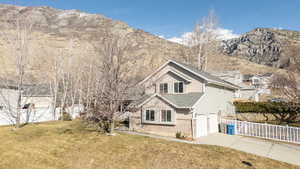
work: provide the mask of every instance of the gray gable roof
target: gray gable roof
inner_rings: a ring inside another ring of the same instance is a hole
[[[172,60],[170,60],[167,62],[159,68],[154,72],[147,77],[142,81],[138,84],[142,84],[148,80],[154,75],[162,69],[167,65],[171,63],[180,67],[192,73],[200,78],[204,79],[205,80],[209,83],[215,84],[216,85],[230,88],[235,89],[239,89],[240,87],[227,81],[221,79],[217,77],[206,72],[200,70],[194,66],[184,63]]]
[[[200,75],[201,76],[202,76],[209,80],[221,83],[222,84],[228,85],[235,88],[239,88],[240,87],[234,84],[224,80],[216,76],[210,74],[210,73],[202,71],[195,67],[195,66],[180,62],[176,61],[170,61],[172,62],[176,64],[176,63]]]
[[[200,99],[203,94],[204,93],[193,92],[195,93],[178,94],[169,94],[159,95],[169,101],[178,107],[191,107]]]
[[[169,103],[176,108],[190,108],[202,97],[204,93],[196,92],[192,92],[194,93],[178,94],[165,94],[161,95],[156,93],[152,95],[144,95],[139,99],[135,100],[134,102],[130,104],[130,107],[134,107],[136,106],[138,107],[148,102],[146,101],[149,100],[154,97],[157,97]]]
[[[144,94],[143,96],[135,100],[131,103],[129,107],[133,107],[138,106],[144,102],[152,96],[154,95],[150,95]]]

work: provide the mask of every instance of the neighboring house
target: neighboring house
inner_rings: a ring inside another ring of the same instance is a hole
[[[15,121],[15,119],[11,116],[14,115],[10,112],[16,112],[17,103],[18,95],[16,88],[16,87],[9,85],[0,85],[0,125],[9,125],[14,123]]]
[[[53,100],[53,96],[50,89],[51,89],[49,84],[38,84],[36,85],[27,85],[23,87],[22,99],[22,103],[24,112],[27,112],[24,114],[27,114],[28,122],[41,122],[48,121],[57,120],[59,116],[59,112],[55,112],[55,114],[54,115]]]
[[[55,119],[51,106],[52,102],[52,97],[50,93],[50,88],[46,85],[24,85],[22,88],[21,102],[22,108],[21,110],[17,110],[18,95],[18,91],[16,85],[12,83],[10,83],[14,85],[7,85],[7,80],[5,85],[1,85],[2,80],[0,83],[0,125],[10,125],[15,124],[16,119],[15,118],[17,111],[21,111],[21,123],[39,122],[55,120],[60,116],[58,114]]]
[[[221,72],[212,72],[212,74],[220,78],[236,85],[240,87],[239,92],[237,92],[236,99],[238,101],[259,101],[259,90],[249,83],[252,76],[248,75],[244,75],[239,72],[241,71],[225,71]],[[247,79],[244,79],[245,78]]]
[[[267,74],[257,75],[244,75],[244,77],[243,82],[251,86],[257,90],[257,92],[256,92],[259,98],[262,96],[268,96],[272,95],[270,87],[270,83],[273,76],[273,74],[271,73],[265,73]],[[261,100],[260,98],[259,100],[255,100],[257,101]]]
[[[272,76],[272,74],[268,73],[261,75],[256,75],[250,78],[251,80],[252,85],[256,88],[262,91],[259,92],[262,94],[271,94],[270,88],[270,84]]]
[[[239,101],[256,101],[256,102],[260,100],[260,96],[258,91],[255,87],[242,83],[238,84],[237,84],[240,88],[240,90],[239,90],[237,98],[234,100]]]
[[[186,64],[171,60],[170,60],[155,71],[141,82],[138,84],[145,87],[145,93],[142,98],[132,103],[132,106],[136,108],[134,112],[132,112],[130,119],[130,128],[134,130],[162,135],[175,136],[176,132],[181,132],[190,137],[196,138],[202,136],[212,133],[218,132],[218,118],[221,116],[231,115],[235,113],[233,102],[235,95],[239,88],[239,87],[210,74],[205,72],[200,71],[194,67]]]
[[[38,85],[32,85],[24,87],[25,88],[22,94],[22,103],[23,105],[28,104],[33,104],[35,108],[49,108],[52,106],[53,100],[53,96],[50,89],[50,85],[48,84],[40,84]]]
[[[38,84],[36,85],[23,85],[22,89],[21,102],[22,107],[21,114],[21,123],[43,122],[48,121],[58,120],[61,115],[61,109],[57,105],[54,110],[53,101],[54,103],[54,97],[51,92],[50,84]],[[0,125],[11,125],[15,123],[15,118],[13,118],[17,112],[18,91],[16,85],[1,85],[1,79],[0,82]],[[78,104],[74,104],[72,107],[68,107],[65,109],[67,113],[69,113],[73,119],[78,117],[83,110],[83,105]]]
[[[273,74],[271,73],[264,73],[266,74],[254,75],[247,74],[243,76],[243,82],[253,86],[256,88],[261,89],[268,89],[270,85],[271,80],[273,76]]]

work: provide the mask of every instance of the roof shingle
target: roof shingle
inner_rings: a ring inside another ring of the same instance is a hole
[[[194,93],[178,94],[169,94],[159,95],[169,101],[178,107],[192,107],[200,98],[203,94],[204,93],[196,92],[192,92]]]

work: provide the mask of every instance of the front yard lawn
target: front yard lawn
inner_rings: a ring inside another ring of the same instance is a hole
[[[222,147],[214,146],[196,145],[172,142],[164,140],[150,138],[141,136],[137,136],[122,134],[115,136],[108,136],[98,133],[91,129],[87,129],[78,121],[72,122],[58,122],[28,125],[14,132],[11,127],[0,127],[0,168],[3,169],[115,169],[194,169],[208,169],[257,168],[270,168],[285,169],[300,168],[295,166],[265,158]]]

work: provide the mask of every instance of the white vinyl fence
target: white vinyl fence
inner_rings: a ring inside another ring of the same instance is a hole
[[[300,128],[296,127],[285,126],[275,125],[260,123],[256,123],[244,121],[233,120],[221,119],[220,123],[225,129],[220,131],[224,132],[222,133],[227,133],[226,127],[224,127],[225,125],[230,124],[235,125],[235,134],[240,135],[258,137],[268,139],[277,140],[287,142],[297,143],[300,144]]]

